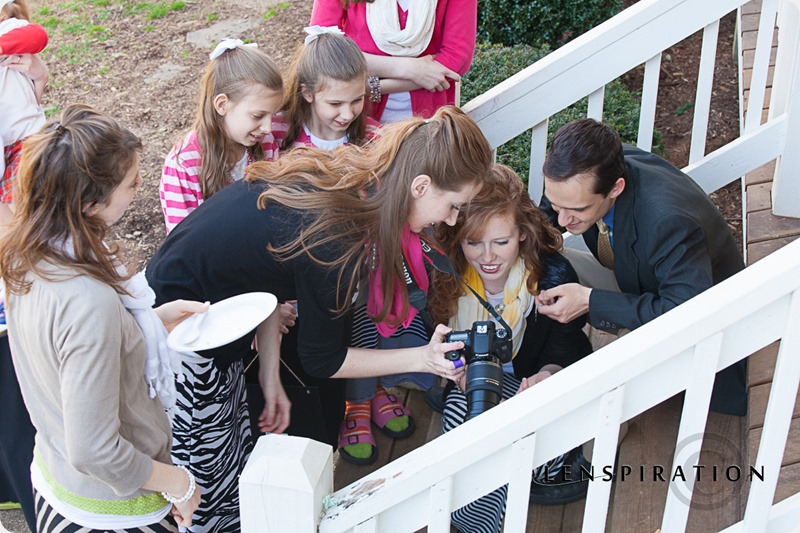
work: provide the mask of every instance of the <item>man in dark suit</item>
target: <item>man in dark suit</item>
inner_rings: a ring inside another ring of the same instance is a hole
[[[564,323],[588,311],[591,325],[605,331],[632,330],[670,310],[744,268],[742,256],[724,218],[700,187],[688,176],[658,156],[621,143],[616,132],[608,126],[588,118],[566,124],[556,133],[544,164],[545,194],[540,207],[570,233],[583,236],[586,245],[595,259],[594,268],[613,275],[620,291],[567,283],[541,293],[539,312]],[[711,404],[712,411],[744,416],[746,410],[746,362],[742,361],[718,372]],[[583,269],[574,263],[580,277]]]

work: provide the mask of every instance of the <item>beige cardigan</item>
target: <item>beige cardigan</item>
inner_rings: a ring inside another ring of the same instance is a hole
[[[58,485],[77,495],[100,500],[127,499],[149,493],[139,488],[151,474],[151,458],[170,464],[171,430],[159,398],[150,398],[143,374],[145,351],[143,336],[133,317],[123,306],[116,292],[109,286],[86,276],[78,276],[53,282],[35,278],[29,294],[8,296],[7,309],[12,356],[25,402],[36,430],[36,452]]]

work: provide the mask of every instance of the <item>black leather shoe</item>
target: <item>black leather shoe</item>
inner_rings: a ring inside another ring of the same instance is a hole
[[[428,406],[435,411],[439,413],[443,413],[445,404],[444,393],[444,387],[438,384],[436,384],[425,391],[424,398]]]
[[[591,472],[591,463],[583,457],[582,447],[580,446],[570,451],[561,472],[549,477],[543,482],[532,479],[530,494],[530,502],[542,505],[562,505],[585,498],[588,490],[589,478],[587,474]]]

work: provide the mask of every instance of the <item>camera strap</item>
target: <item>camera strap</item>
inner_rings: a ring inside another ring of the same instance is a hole
[[[420,236],[421,238],[423,256],[436,270],[453,276],[472,293],[478,299],[481,304],[506,332],[509,339],[512,338],[512,330],[495,308],[472,288],[466,282],[455,270],[450,260],[445,253],[428,242]]]
[[[408,296],[410,306],[417,310],[418,313],[427,328],[433,331],[435,326],[431,317],[427,309],[427,296],[417,280],[414,271],[409,266],[405,253],[402,254],[403,273],[403,280],[406,285]],[[423,258],[426,257],[425,252],[426,244],[424,240],[420,239],[422,244]]]

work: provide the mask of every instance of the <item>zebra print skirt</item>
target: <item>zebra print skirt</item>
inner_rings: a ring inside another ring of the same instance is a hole
[[[188,531],[200,533],[213,532],[232,532],[240,530],[238,479],[253,447],[246,397],[243,362],[237,361],[224,371],[216,367],[213,360],[195,357],[183,361],[184,378],[182,382],[176,381],[178,400],[172,425],[173,435],[172,457],[175,464],[185,465],[195,475],[197,484],[203,492],[200,506],[193,516],[193,524]]]
[[[506,503],[508,486],[504,485],[492,492],[470,503],[451,513],[452,524],[462,533],[495,533],[499,531],[506,509]],[[442,433],[446,433],[464,423],[468,408],[466,396],[456,387],[448,393],[445,403]],[[543,483],[548,476],[551,478],[558,476],[564,464],[568,454],[564,454],[553,459],[536,469],[532,470],[532,477]],[[504,373],[502,383],[502,399],[508,399],[514,396],[519,388],[521,381],[511,374]]]
[[[117,533],[178,533],[178,528],[172,516],[168,515],[158,522],[150,525],[131,528],[110,530],[106,529],[99,530],[81,526],[70,521],[61,515],[43,498],[39,492],[33,489],[34,506],[36,517],[36,533],[106,533],[110,531]]]

